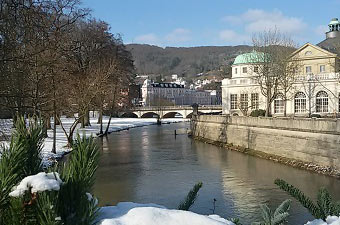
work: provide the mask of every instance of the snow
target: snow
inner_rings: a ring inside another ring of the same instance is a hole
[[[0,136],[6,135],[4,136],[10,136],[12,128],[12,120],[10,119],[4,119],[0,120]]]
[[[326,221],[324,221],[321,219],[316,219],[312,221],[306,223],[305,225],[340,225],[340,216],[328,216],[326,219]]]
[[[25,192],[31,190],[31,193],[41,192],[48,191],[53,191],[51,190],[59,191],[60,189],[60,185],[63,183],[59,176],[60,175],[56,172],[47,173],[43,172],[38,173],[38,174],[25,177],[17,186],[13,188],[13,190],[9,195],[12,197],[19,197],[23,196]]]
[[[89,202],[93,201],[94,205],[98,205],[98,199],[93,197],[92,194],[87,192],[86,195]]]
[[[140,204],[129,202],[123,202],[118,204],[115,206],[109,206],[100,208],[99,213],[98,221],[99,221],[98,225],[161,225],[208,225],[233,225],[235,224],[220,217],[217,215],[206,216],[187,211],[166,209],[164,206],[153,204]]]
[[[43,163],[44,167],[48,167],[61,157],[67,152],[71,150],[67,146],[67,139],[60,125],[57,126],[56,135],[57,142],[56,145],[56,154],[51,153],[53,142],[53,131],[48,129],[48,136],[45,140],[44,145],[42,152]],[[110,127],[109,132],[116,132],[132,128],[145,126],[152,125],[156,124],[157,119],[153,118],[112,118],[110,123]],[[97,136],[100,130],[100,124],[97,124],[97,118],[91,116],[90,120],[91,126],[80,128],[80,123],[77,127],[74,136],[76,136],[78,132],[80,136]],[[0,128],[2,132],[9,136],[13,127],[12,120],[0,120]],[[70,118],[62,117],[61,120],[66,131],[68,132],[74,121],[74,118]],[[176,118],[170,118],[168,119],[163,119],[162,122],[164,124],[188,121],[188,119]],[[103,130],[105,130],[110,117],[103,117]],[[0,145],[8,145],[8,140],[4,141],[0,139]],[[0,137],[2,136],[0,133]]]
[[[2,146],[6,147],[10,146],[8,144],[12,130],[12,120],[10,119],[1,119],[0,122],[0,147]]]

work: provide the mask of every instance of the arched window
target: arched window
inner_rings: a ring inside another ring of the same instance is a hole
[[[284,104],[283,95],[280,93],[279,92],[274,100],[274,112],[275,114],[279,114],[284,112]]]
[[[319,91],[316,95],[316,112],[319,113],[323,113],[328,112],[328,94],[324,91]]]
[[[305,113],[306,111],[306,96],[303,92],[299,92],[295,95],[294,100],[294,112],[297,113]]]

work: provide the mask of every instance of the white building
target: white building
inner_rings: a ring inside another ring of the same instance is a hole
[[[143,82],[142,88],[142,99],[143,105],[147,106],[168,105],[191,105],[195,103],[202,105],[211,105],[211,100],[210,93],[205,91],[199,91],[186,88],[182,85],[174,83],[155,83],[148,79]]]
[[[334,115],[340,112],[340,83],[339,72],[340,57],[339,53],[340,47],[340,24],[338,19],[333,19],[329,25],[329,32],[326,33],[326,39],[317,45],[313,45],[309,43],[305,44],[293,53],[292,56],[299,61],[299,74],[297,75],[291,89],[288,94],[289,98],[286,102],[286,111],[288,116],[306,116],[310,114],[319,114],[323,116],[327,116]],[[261,93],[261,89],[256,78],[258,71],[256,64],[260,62],[253,63],[251,59],[257,58],[255,54],[264,54],[257,52],[252,52],[237,56],[232,66],[232,78],[222,80],[222,105],[224,114],[237,115],[249,115],[252,110],[266,108],[266,98]],[[273,116],[282,116],[284,111],[284,102],[281,94],[279,90],[275,100],[272,102],[271,107]]]

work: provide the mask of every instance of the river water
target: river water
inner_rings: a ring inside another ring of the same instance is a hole
[[[267,203],[272,207],[277,206],[284,200],[291,197],[276,187],[273,183],[276,178],[281,178],[301,189],[309,196],[315,197],[318,189],[323,186],[329,189],[336,200],[340,200],[340,180],[333,178],[290,167],[267,160],[262,159],[197,141],[188,138],[184,131],[190,126],[188,122],[164,125],[160,126],[155,125],[137,128],[112,134],[103,139],[99,139],[102,149],[94,192],[99,199],[101,205],[113,205],[122,201],[129,201],[141,203],[156,203],[171,208],[176,208],[196,182],[202,181],[203,185],[198,198],[191,211],[203,214],[213,214],[213,199],[217,199],[214,213],[226,218],[240,218],[244,225],[258,220],[260,216],[259,204]],[[297,225],[302,224],[314,218],[298,203],[293,201],[288,224]],[[174,130],[179,134],[175,139]]]

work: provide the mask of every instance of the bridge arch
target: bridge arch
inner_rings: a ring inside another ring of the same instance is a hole
[[[127,118],[138,118],[138,115],[132,112],[127,112],[123,113],[120,117]]]
[[[154,112],[147,112],[143,114],[142,113],[141,118],[155,118],[159,117],[159,114],[158,114]]]
[[[184,115],[180,114],[182,113],[174,112],[169,112],[165,114],[164,114],[162,118],[184,118]]]

